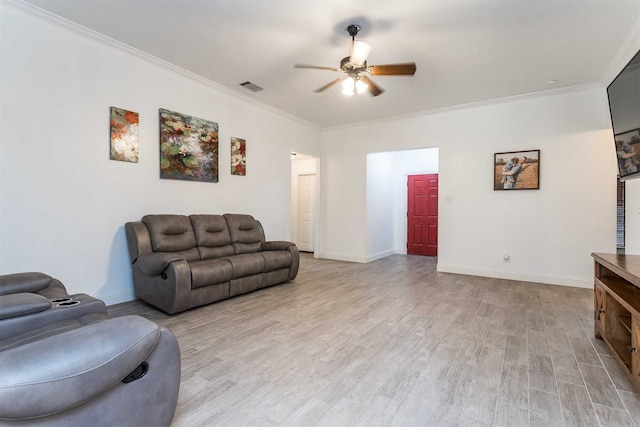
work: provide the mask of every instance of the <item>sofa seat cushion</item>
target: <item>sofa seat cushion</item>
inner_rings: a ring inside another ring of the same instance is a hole
[[[231,263],[233,270],[232,279],[263,273],[265,270],[265,261],[260,253],[251,253],[247,254],[242,254],[224,258]]]
[[[226,259],[207,259],[205,260],[194,261],[189,263],[192,281],[191,287],[193,289],[205,286],[227,282],[232,278],[232,264]]]
[[[267,272],[279,269],[287,268],[291,265],[292,261],[292,257],[290,252],[286,251],[270,251],[260,253],[265,261],[265,271]]]

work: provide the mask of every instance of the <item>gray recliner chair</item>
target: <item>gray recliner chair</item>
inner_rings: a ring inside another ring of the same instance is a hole
[[[20,273],[0,277],[0,425],[119,426],[170,426],[176,408],[180,379],[180,350],[174,335],[168,330],[140,316],[127,316],[109,319],[103,302],[84,294],[68,295],[60,282],[42,273]]]

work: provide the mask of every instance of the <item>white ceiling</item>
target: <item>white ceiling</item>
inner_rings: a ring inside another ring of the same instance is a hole
[[[29,3],[197,74],[239,93],[321,127],[328,127],[585,84],[602,83],[614,59],[640,18],[640,0],[233,0],[28,0]],[[294,69],[296,63],[335,67],[349,52],[350,38],[345,30],[351,22],[363,27],[357,38],[374,45],[368,60],[369,65],[416,61],[416,76],[380,76],[372,79],[387,91],[376,98],[365,94],[349,98],[341,94],[339,84],[319,95],[312,91],[340,76],[338,72]],[[255,94],[238,85],[248,80],[265,89]],[[551,79],[558,80],[553,86],[546,83]]]

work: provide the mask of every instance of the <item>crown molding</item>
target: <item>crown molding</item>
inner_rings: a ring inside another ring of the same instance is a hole
[[[235,97],[260,108],[276,114],[305,126],[318,131],[322,129],[317,125],[305,120],[240,93],[209,79],[147,53],[100,33],[21,0],[0,0],[3,4],[7,4],[22,10],[28,13],[76,32],[84,36],[142,59],[146,61],[221,92]]]
[[[358,122],[321,128],[321,132],[348,129],[356,127],[367,126],[388,122],[392,122],[417,118],[433,115],[470,109],[493,105],[538,98],[598,88],[604,90],[604,85],[600,82],[571,86],[563,88],[548,90],[513,96],[497,98],[489,100],[475,102],[428,110],[421,111]]]

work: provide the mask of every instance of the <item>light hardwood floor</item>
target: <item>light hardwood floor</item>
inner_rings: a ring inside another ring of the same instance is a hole
[[[182,382],[173,426],[229,426],[254,425],[323,426],[447,426],[640,426],[640,401],[602,341],[593,338],[593,290],[439,273],[435,271],[435,258],[395,255],[365,265],[316,259],[304,255],[297,280],[172,316],[136,301],[108,307],[112,316],[139,314],[171,329],[179,339],[182,355]]]

